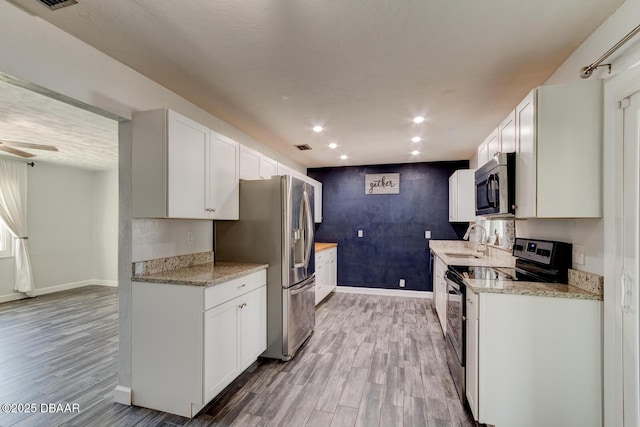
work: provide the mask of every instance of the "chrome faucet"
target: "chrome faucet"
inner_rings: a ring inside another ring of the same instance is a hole
[[[463,237],[463,240],[469,240],[470,233],[472,229],[477,228],[481,229],[484,233],[483,238],[478,239],[478,242],[480,245],[477,251],[483,254],[483,256],[486,256],[487,247],[486,243],[488,240],[488,233],[485,227],[479,224],[471,224],[468,228]]]

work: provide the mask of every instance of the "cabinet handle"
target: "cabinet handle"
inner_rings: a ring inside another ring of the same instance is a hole
[[[472,300],[468,298],[467,301],[469,304],[473,304],[473,301]]]
[[[237,289],[240,289],[246,286],[246,284],[243,284],[239,286],[238,285]]]
[[[240,305],[239,306],[240,310],[241,309],[245,307],[246,307],[246,305],[248,304],[244,303]]]

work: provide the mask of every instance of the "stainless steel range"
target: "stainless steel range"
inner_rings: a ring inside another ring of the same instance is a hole
[[[448,293],[447,302],[447,362],[459,396],[461,400],[465,402],[466,327],[466,313],[465,296],[466,292],[465,279],[500,280],[539,282],[567,283],[568,270],[571,266],[572,245],[568,243],[533,239],[516,238],[513,248],[513,254],[516,258],[515,268],[467,266],[448,266],[448,270],[445,275]]]

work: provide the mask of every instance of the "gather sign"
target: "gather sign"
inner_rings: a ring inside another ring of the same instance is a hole
[[[391,174],[365,174],[365,194],[400,194],[400,173],[393,173]]]

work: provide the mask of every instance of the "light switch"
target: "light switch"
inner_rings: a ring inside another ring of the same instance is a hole
[[[430,239],[431,237],[431,231],[425,231],[425,239]]]
[[[362,238],[364,235],[363,230],[358,230],[357,233],[358,238]]]

